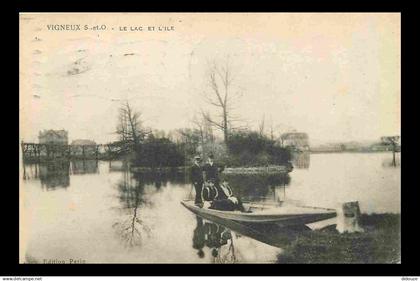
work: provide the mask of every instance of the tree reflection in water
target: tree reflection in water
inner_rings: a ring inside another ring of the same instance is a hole
[[[126,247],[132,247],[141,245],[144,234],[150,238],[151,229],[141,218],[140,207],[146,204],[150,204],[147,200],[144,191],[144,183],[140,178],[134,177],[127,169],[123,174],[123,178],[117,185],[119,193],[119,197],[122,208],[125,214],[122,216],[122,220],[113,224],[113,228],[116,229],[117,234],[122,240]]]
[[[401,161],[399,156],[395,157],[397,158],[391,159],[384,159],[382,162],[382,167],[387,168],[393,168],[400,167],[401,165]]]

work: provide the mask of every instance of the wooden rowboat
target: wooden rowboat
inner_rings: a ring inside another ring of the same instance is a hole
[[[185,200],[180,203],[192,212],[206,219],[212,220],[217,219],[229,220],[240,223],[267,224],[275,224],[281,226],[303,225],[336,217],[336,210],[332,209],[305,206],[287,205],[277,206],[273,204],[269,205],[258,203],[243,203],[244,207],[247,212],[233,211],[224,211],[205,208],[201,208],[195,205],[193,200]]]

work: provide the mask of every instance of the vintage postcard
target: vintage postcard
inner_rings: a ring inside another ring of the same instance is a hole
[[[115,263],[401,263],[401,127],[401,15],[397,13],[21,13],[19,17],[20,149],[19,199],[20,211],[20,263],[56,264]]]

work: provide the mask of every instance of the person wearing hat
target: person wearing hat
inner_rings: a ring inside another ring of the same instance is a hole
[[[210,153],[208,156],[208,160],[205,166],[204,167],[205,181],[209,181],[213,183],[217,187],[218,187],[220,179],[219,178],[219,173],[223,171],[224,167],[220,167],[215,163],[214,162],[214,158],[213,154]]]
[[[196,194],[195,199],[195,204],[201,206],[203,203],[201,193],[202,195],[203,177],[203,170],[200,164],[201,159],[202,158],[198,155],[194,157],[194,162],[191,168],[191,180],[194,186]]]

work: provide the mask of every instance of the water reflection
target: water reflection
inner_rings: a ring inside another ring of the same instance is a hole
[[[190,183],[189,177],[186,177],[184,173],[182,173],[174,171],[173,172],[169,171],[170,172],[137,172],[133,173],[134,178],[139,181],[141,180],[144,184],[150,185],[154,185],[158,190],[162,187],[166,187],[168,183],[173,184],[186,184]]]
[[[280,227],[273,224],[240,223],[232,221],[217,218],[213,222],[196,216],[196,226],[193,232],[192,246],[196,251],[197,256],[201,259],[206,258],[206,253],[211,256],[212,262],[217,263],[234,263],[243,261],[243,257],[235,250],[236,241],[244,236],[277,248],[284,248],[291,245],[300,236],[310,231],[310,228],[306,226]]]
[[[396,153],[395,158],[394,160],[391,155],[391,158],[384,159],[382,162],[382,167],[389,168],[394,168],[399,167],[401,166],[400,153]]]
[[[121,217],[118,217],[118,221],[113,224],[113,227],[125,246],[130,247],[138,246],[142,244],[142,239],[144,235],[150,236],[151,231],[150,227],[146,225],[141,217],[141,207],[144,205],[150,205],[151,203],[145,195],[145,186],[144,181],[140,178],[135,176],[127,170],[125,170],[122,175],[122,179],[117,183],[118,197],[121,204],[120,205],[123,213]]]
[[[181,205],[180,201],[186,198],[192,188],[186,175],[177,173],[130,173],[123,163],[99,161],[97,171],[92,163],[87,164],[64,161],[60,163],[25,164],[21,170],[24,181],[21,189],[24,194],[23,213],[32,224],[27,226],[32,230],[28,233],[27,255],[42,263],[44,258],[61,259],[82,257],[89,263],[147,263],[154,262],[189,263],[271,262],[276,262],[278,254],[302,235],[308,229],[283,229],[270,225],[241,224],[225,221],[210,221],[198,218]],[[288,175],[225,175],[235,193],[247,201],[278,201],[287,195],[286,201],[299,200],[306,205],[335,208],[337,202],[359,200],[362,213],[400,212],[400,167],[394,168],[383,167],[382,162],[393,157],[388,153],[338,153],[311,155],[310,169],[296,169]],[[48,186],[56,186],[55,192],[43,192],[40,186]],[[64,193],[58,186],[68,186]]]
[[[38,171],[38,164],[28,163],[30,164],[24,164],[23,167],[23,180],[37,179],[39,178]]]
[[[200,217],[196,216],[197,225],[194,230],[193,239],[193,248],[197,250],[197,254],[199,258],[205,258],[205,253],[203,249],[206,247],[211,250],[211,254],[214,262],[221,263],[225,263],[227,262],[232,263],[237,261],[233,240],[232,234],[230,230],[220,225],[204,220]],[[222,246],[227,246],[226,250],[222,251]]]
[[[198,249],[203,249],[204,245],[210,248],[219,248],[222,246],[227,244],[230,239],[233,239],[231,231],[237,235],[243,235],[249,237],[266,244],[276,247],[281,248],[285,247],[295,240],[299,235],[310,230],[310,228],[304,225],[285,227],[281,227],[275,224],[250,223],[238,222],[217,218],[211,221],[204,220],[204,225],[202,218],[197,216],[197,226],[194,231],[193,248]]]
[[[78,175],[79,174],[91,174],[98,173],[98,161],[94,160],[75,160],[71,161],[71,168],[72,174]]]
[[[70,185],[70,178],[69,174],[70,162],[68,161],[53,161],[55,162],[50,162],[39,164],[39,176],[41,183],[41,187],[48,190],[55,189],[59,187],[66,188]]]
[[[70,175],[91,174],[98,173],[98,161],[94,160],[74,160],[70,162],[69,160],[57,160],[53,161],[49,161],[36,163],[24,163],[23,168],[23,180],[33,180],[39,179],[41,183],[42,188],[48,190],[53,190],[60,187],[63,188],[67,188],[70,184]]]
[[[242,199],[242,201],[264,201],[268,200],[271,201],[273,200],[278,201],[277,196],[280,194],[275,191],[283,189],[290,184],[291,179],[289,174],[275,174],[273,175],[224,175],[224,177],[229,183],[232,189],[234,194]]]
[[[109,172],[123,172],[127,170],[128,169],[128,165],[126,161],[108,161],[108,166]]]
[[[310,165],[310,153],[308,152],[303,152],[299,153],[292,153],[292,163],[294,167],[294,168],[301,169],[309,169]]]

